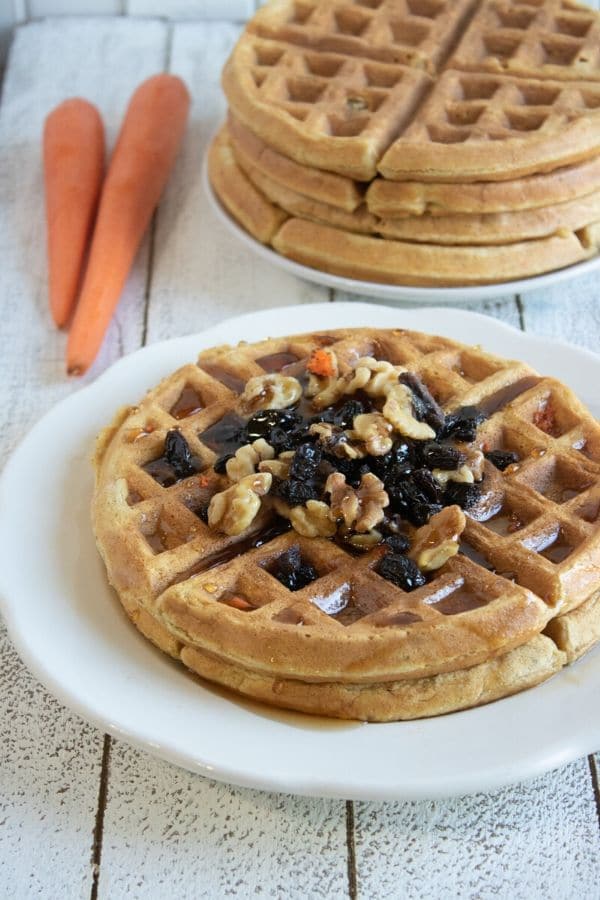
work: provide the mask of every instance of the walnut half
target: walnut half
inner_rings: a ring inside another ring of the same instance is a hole
[[[257,467],[261,461],[274,459],[275,455],[274,449],[263,438],[259,438],[251,444],[246,444],[238,449],[233,457],[227,461],[226,466],[227,475],[232,482],[239,482],[245,477],[256,472]]]
[[[410,549],[409,555],[423,572],[433,571],[441,567],[452,557],[458,553],[460,537],[466,525],[465,513],[457,506],[448,506],[430,518],[429,522],[418,530]]]
[[[328,478],[324,490],[331,495],[331,514],[334,519],[342,519],[346,527],[360,533],[370,532],[384,517],[383,509],[389,505],[388,495],[384,489],[383,484],[374,474],[370,473],[363,475],[358,488],[347,485],[345,476],[338,472],[334,472]]]
[[[215,494],[211,499],[208,510],[208,523],[210,527],[229,535],[238,535],[248,528],[260,510],[261,504],[261,497],[269,492],[272,482],[272,477],[270,473],[259,473],[246,476],[236,484],[222,492]]]
[[[297,402],[302,395],[302,388],[300,382],[294,377],[273,373],[253,377],[249,379],[239,400],[241,410],[246,414],[255,412],[264,409],[284,409]]]

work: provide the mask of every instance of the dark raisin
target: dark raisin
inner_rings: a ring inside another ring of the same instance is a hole
[[[231,453],[226,453],[219,457],[215,462],[213,466],[214,471],[218,474],[225,474],[226,470],[226,465],[229,460],[235,455]]]
[[[475,440],[477,428],[486,418],[485,414],[473,406],[467,406],[461,408],[454,412],[447,415],[443,429],[441,433],[441,437],[449,437],[461,441],[470,442]]]
[[[315,499],[320,499],[322,495],[322,485],[316,481],[310,480],[303,481],[291,479],[277,481],[271,491],[275,495],[281,497],[289,506],[293,507],[305,504],[308,500]]]
[[[341,473],[345,476],[347,484],[355,487],[359,486],[362,476],[372,470],[368,463],[364,460],[359,459],[355,460],[351,460],[346,458],[340,458],[328,454],[324,456],[324,460],[329,463],[333,471],[337,471]]]
[[[296,546],[291,548],[278,558],[274,567],[271,572],[289,591],[296,591],[306,586],[318,577],[318,573],[312,565],[302,560],[299,547]]]
[[[335,414],[333,423],[343,428],[352,428],[355,417],[365,413],[365,408],[364,404],[356,400],[348,400],[343,405]]]
[[[425,584],[426,580],[425,576],[413,561],[403,555],[395,553],[387,553],[379,562],[376,568],[378,574],[402,589],[409,592]]]
[[[456,504],[464,509],[468,509],[476,504],[480,497],[480,489],[478,485],[474,484],[454,482],[449,482],[446,488],[444,499],[444,505],[447,506]]]
[[[194,510],[196,516],[201,519],[204,523],[208,525],[208,504],[204,505],[201,505]]]
[[[516,452],[503,450],[495,450],[485,453],[486,459],[490,461],[495,467],[501,471],[503,471],[511,465],[519,461],[520,457]]]
[[[329,407],[313,415],[310,419],[310,423],[320,423],[335,424],[336,411],[333,407]]]
[[[431,503],[442,504],[443,494],[440,484],[428,469],[421,468],[416,470],[412,474],[412,478],[415,484],[423,493]]]
[[[194,465],[192,455],[187,441],[179,431],[173,429],[168,432],[165,439],[164,456],[168,463],[172,468],[177,478],[181,479],[186,478],[194,474],[197,470]]]
[[[299,445],[292,460],[290,468],[290,477],[293,479],[309,479],[313,477],[322,459],[322,450],[318,444],[304,443]]]
[[[404,534],[405,527],[405,523],[401,516],[397,514],[388,515],[388,514],[382,523],[377,526],[379,531],[385,536],[390,535],[395,535]]]
[[[275,427],[289,430],[293,429],[301,420],[299,415],[294,410],[265,409],[258,412],[249,419],[246,425],[246,430],[248,443],[262,437],[268,441],[272,431]]]
[[[419,420],[425,422],[437,433],[444,427],[445,417],[443,410],[435,400],[424,383],[414,373],[408,372],[400,373],[399,382],[409,387],[413,395],[413,407],[415,415]]]
[[[464,460],[464,455],[457,449],[446,444],[431,441],[423,444],[420,448],[420,457],[424,466],[430,469],[455,470],[461,465]]]
[[[419,527],[427,523],[430,517],[441,509],[440,504],[432,502],[429,496],[422,491],[413,481],[407,479],[386,483],[386,489],[390,497],[392,510],[398,513],[406,520]]]
[[[404,554],[410,548],[410,542],[408,537],[404,534],[392,534],[385,536],[383,542],[389,550],[397,554]]]
[[[414,465],[415,451],[414,445],[405,442],[401,442],[393,447],[391,451],[380,457],[367,457],[371,471],[384,481],[389,477],[396,477],[409,475]]]

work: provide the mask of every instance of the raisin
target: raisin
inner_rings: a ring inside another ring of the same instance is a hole
[[[408,372],[404,372],[399,375],[399,382],[410,388],[413,396],[413,407],[415,415],[419,420],[425,422],[437,433],[444,427],[445,417],[443,410],[435,400],[424,383],[414,373]]]
[[[292,410],[266,409],[258,412],[249,419],[246,425],[246,430],[248,442],[252,442],[259,438],[263,438],[270,443],[269,439],[272,431],[275,427],[287,430],[293,429],[301,420],[299,415]]]
[[[226,453],[217,458],[213,466],[214,471],[218,474],[226,474],[226,465],[229,460],[234,457],[234,453]]]
[[[289,506],[293,507],[305,504],[308,500],[315,499],[320,499],[322,495],[322,485],[312,480],[303,480],[287,479],[278,481],[272,489],[271,493],[282,498]]]
[[[371,471],[384,481],[389,477],[403,477],[410,474],[414,465],[415,453],[415,446],[406,442],[401,442],[393,447],[391,451],[380,457],[376,457],[368,456],[367,460]]]
[[[377,566],[376,571],[384,578],[404,590],[409,592],[419,587],[423,586],[426,582],[425,576],[414,562],[406,556],[396,553],[387,553],[380,561]]]
[[[441,504],[443,497],[441,486],[432,474],[428,469],[421,468],[416,470],[412,474],[412,478],[415,484],[423,493],[431,503]]]
[[[334,414],[334,424],[335,424],[345,429],[348,428],[352,428],[354,420],[358,415],[364,414],[365,410],[364,404],[356,400],[349,400],[343,404],[343,406]]]
[[[455,470],[464,462],[464,455],[457,449],[446,444],[442,444],[438,442],[431,441],[423,444],[420,448],[420,457],[424,466],[430,469]]]
[[[327,454],[322,458],[330,464],[332,471],[337,471],[344,475],[348,484],[354,487],[359,487],[362,475],[366,474],[373,470],[365,460],[359,459],[352,460],[345,458],[340,458]]]
[[[495,450],[485,453],[486,459],[490,461],[495,467],[501,471],[503,471],[509,466],[519,461],[520,457],[516,452],[503,450]]]
[[[201,519],[204,523],[208,525],[208,511],[209,507],[208,504],[199,506],[194,512],[196,516]]]
[[[432,501],[413,481],[407,479],[385,484],[390,497],[392,509],[397,512],[405,519],[418,527],[426,524],[431,516],[441,510],[441,505]]]
[[[297,448],[290,467],[290,477],[293,479],[309,479],[313,477],[322,459],[322,450],[318,444],[306,443],[302,443]]]
[[[397,554],[404,554],[410,548],[410,542],[408,537],[404,534],[392,534],[385,536],[383,542],[389,550]]]
[[[451,482],[447,485],[444,497],[444,505],[447,506],[456,504],[463,509],[468,509],[474,506],[478,501],[480,497],[480,489],[478,485],[467,483]]]
[[[274,577],[278,579],[289,591],[296,591],[302,589],[310,583],[318,578],[318,574],[313,565],[302,561],[299,547],[296,546],[291,548],[278,558],[275,566],[271,571]]]
[[[195,474],[196,470],[188,443],[181,433],[175,429],[167,432],[164,449],[164,456],[168,463],[172,468],[177,478],[182,479]]]
[[[440,436],[445,437],[450,437],[456,440],[468,442],[475,440],[477,427],[486,419],[485,414],[473,406],[465,406],[446,416],[444,427]]]

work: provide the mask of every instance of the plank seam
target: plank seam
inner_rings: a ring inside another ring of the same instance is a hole
[[[158,207],[153,214],[150,226],[149,237],[149,244],[146,279],[144,290],[144,301],[143,320],[141,340],[141,347],[146,346],[148,326],[150,298],[152,287],[155,244],[156,227]]]
[[[109,734],[104,734],[102,758],[99,788],[95,823],[93,835],[92,852],[92,882],[90,894],[90,900],[97,900],[100,870],[105,813],[108,789],[110,757],[112,740]]]
[[[347,854],[348,892],[349,900],[357,900],[357,882],[356,863],[355,840],[354,805],[352,801],[346,801],[346,832]]]
[[[519,319],[520,329],[525,332],[526,330],[525,324],[524,307],[521,295],[516,293],[515,298]]]
[[[597,819],[599,831],[600,831],[600,781],[597,764],[594,757],[591,753],[588,757],[588,762],[595,801]]]

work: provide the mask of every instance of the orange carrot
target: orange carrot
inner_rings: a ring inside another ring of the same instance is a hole
[[[85,278],[69,337],[67,349],[67,369],[70,374],[80,374],[86,371],[96,357],[140,243],[169,176],[184,132],[190,101],[188,92],[183,82],[175,76],[160,74],[147,79],[135,92],[128,107],[103,187]]]
[[[331,355],[327,350],[321,349],[315,349],[312,352],[306,367],[308,371],[320,377],[331,377],[335,375],[333,361]]]
[[[80,98],[73,98],[65,101],[55,108],[45,120],[43,139],[44,173],[46,205],[50,308],[55,322],[60,328],[66,324],[74,306],[82,272],[85,254],[93,223],[101,187],[104,161],[104,130],[99,112],[92,104]]]

